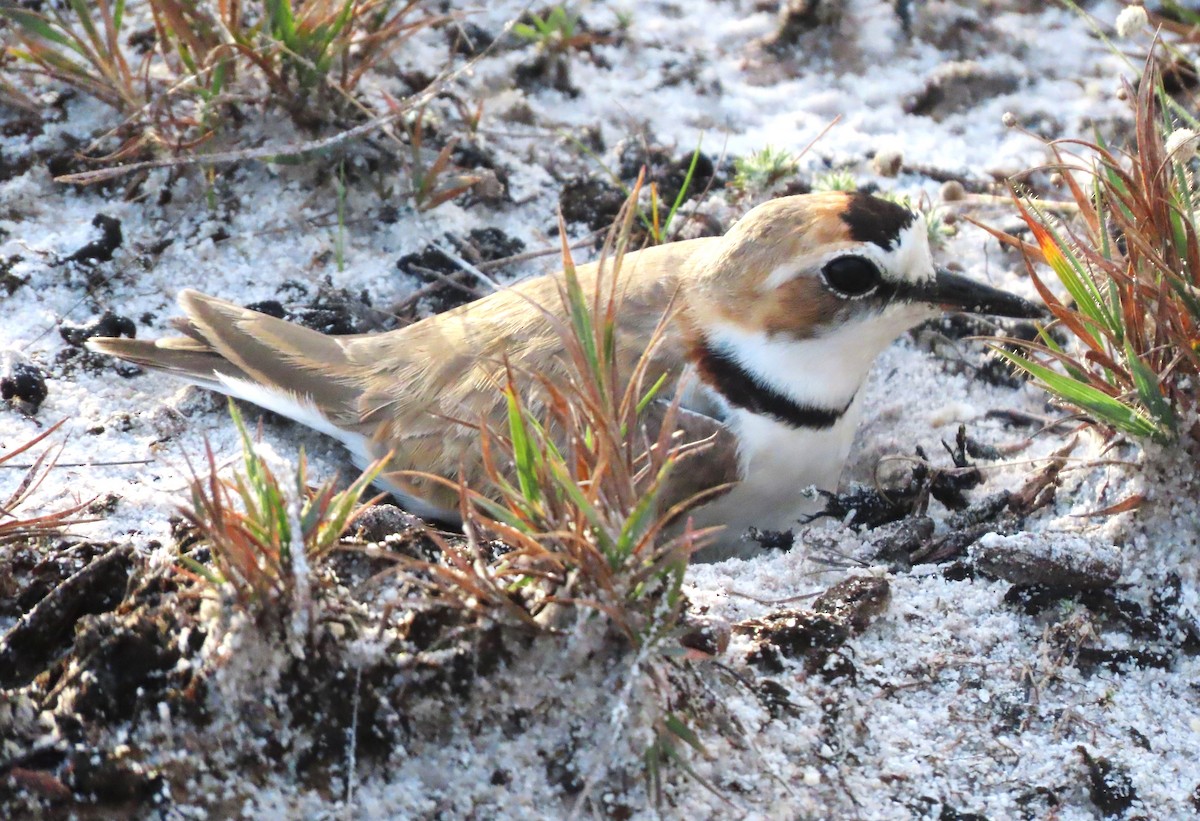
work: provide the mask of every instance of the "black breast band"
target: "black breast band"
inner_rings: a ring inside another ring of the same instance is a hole
[[[765,384],[741,366],[732,356],[702,340],[696,350],[696,366],[703,381],[723,396],[730,404],[774,419],[792,427],[822,430],[832,427],[847,412],[854,396],[840,410],[799,403],[770,386]]]

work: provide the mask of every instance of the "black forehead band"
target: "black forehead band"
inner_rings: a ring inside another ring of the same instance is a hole
[[[913,224],[916,218],[914,213],[900,205],[868,194],[854,193],[850,197],[847,207],[841,214],[841,218],[848,228],[853,241],[874,243],[885,250],[890,250],[898,244],[901,232]]]

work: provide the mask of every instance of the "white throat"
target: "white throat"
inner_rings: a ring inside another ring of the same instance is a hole
[[[863,383],[875,358],[901,333],[913,323],[909,317],[898,317],[893,321],[878,316],[850,323],[822,336],[801,340],[749,331],[726,324],[714,325],[707,330],[708,343],[725,352],[757,379],[800,404],[825,409],[840,410],[849,404]]]

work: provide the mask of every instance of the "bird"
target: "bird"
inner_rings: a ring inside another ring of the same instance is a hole
[[[1031,319],[1043,316],[1042,308],[1023,298],[934,265],[924,216],[893,201],[860,192],[824,192],[774,198],[750,210],[722,236],[695,238],[626,253],[620,272],[616,354],[628,374],[667,315],[665,327],[651,354],[650,383],[664,373],[678,385],[681,414],[726,442],[719,464],[692,474],[730,482],[728,490],[691,511],[693,526],[723,528],[705,554],[710,560],[754,554],[752,531],[787,531],[823,505],[811,489],[835,492],[859,422],[865,380],[877,355],[907,330],[946,311]],[[186,317],[174,321],[182,335],[154,340],[92,337],[90,348],[266,408],[339,440],[360,467],[390,453],[390,461],[378,481],[407,511],[427,519],[455,523],[461,506],[453,484],[411,477],[412,470],[463,480],[477,490],[486,484],[478,430],[451,420],[489,419],[505,430],[504,374],[510,369],[519,379],[565,379],[559,318],[565,316],[560,272],[527,279],[472,302],[383,334],[328,335],[188,289],[176,296]],[[575,271],[585,294],[595,289],[601,266],[594,262]]]

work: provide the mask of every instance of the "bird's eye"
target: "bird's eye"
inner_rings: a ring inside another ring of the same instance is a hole
[[[831,290],[844,297],[862,297],[874,291],[881,284],[881,275],[878,267],[868,259],[858,256],[842,256],[829,261],[821,270],[825,281]]]

